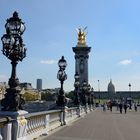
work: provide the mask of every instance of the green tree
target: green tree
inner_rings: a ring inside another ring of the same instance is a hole
[[[50,93],[51,92],[45,92],[47,93],[42,93],[41,96],[42,101],[43,100],[50,101],[54,101],[55,99],[55,95]]]
[[[33,101],[38,100],[39,96],[37,93],[32,93],[26,92],[23,94],[23,99],[24,97],[25,101]]]
[[[65,94],[66,97],[71,99],[74,100],[74,91],[70,91],[70,92]]]

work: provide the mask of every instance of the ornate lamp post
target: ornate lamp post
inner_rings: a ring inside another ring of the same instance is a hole
[[[129,92],[131,93],[131,83],[129,83],[128,87],[129,85]],[[130,95],[131,98],[131,94]]]
[[[131,89],[131,83],[129,83],[128,87],[129,85],[129,105],[130,103],[129,109],[132,109],[132,102]]]
[[[100,102],[100,80],[98,80],[98,86],[99,98],[99,104]]]
[[[75,75],[74,74],[75,81],[74,85],[75,89],[75,102],[74,100],[75,105],[80,105],[79,92],[79,87],[80,83],[79,79],[80,77],[77,71]]]
[[[86,91],[87,93],[87,84],[85,80],[82,84],[82,89],[83,95],[82,93],[83,97],[82,102],[85,106],[87,102]]]
[[[19,81],[19,80],[16,75],[16,67],[19,61],[22,61],[26,56],[26,48],[24,48],[25,45],[23,44],[22,35],[23,34],[25,30],[25,26],[21,19],[18,17],[18,13],[16,12],[14,12],[12,17],[8,19],[7,18],[7,22],[5,25],[6,30],[6,34],[3,35],[1,39],[2,41],[3,46],[2,50],[3,54],[4,55],[9,59],[11,60],[12,70],[11,76],[8,83],[9,84],[9,88],[6,91],[8,92],[5,94],[5,98],[1,101],[2,109],[4,111],[17,111],[23,108],[21,106],[24,102],[23,98],[22,100],[20,93],[19,95],[20,90],[18,89]]]
[[[87,89],[88,102],[89,107],[91,104],[91,88],[90,84],[88,84]]]
[[[94,98],[94,90],[95,89],[91,88],[91,104],[93,108],[94,102],[94,100],[93,102]]]
[[[65,59],[64,60],[64,56],[62,56],[62,57],[59,61],[58,63],[59,69],[57,76],[58,80],[60,80],[61,88],[60,88],[58,97],[57,104],[59,106],[64,106],[66,102],[65,97],[65,96],[63,88],[63,84],[64,82],[67,78],[67,74],[65,73],[65,69],[67,65],[67,63]]]

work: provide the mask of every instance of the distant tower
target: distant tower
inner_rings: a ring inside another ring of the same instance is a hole
[[[79,87],[79,91],[80,99],[83,104],[85,104],[85,96],[82,90],[83,81],[84,83],[85,81],[88,85],[88,60],[89,56],[88,53],[90,52],[91,48],[92,47],[88,47],[88,45],[86,43],[86,38],[87,32],[85,32],[86,28],[82,29],[80,28],[77,30],[78,34],[78,42],[76,46],[77,47],[74,47],[72,48],[74,53],[75,53],[75,73],[78,72],[79,76],[79,80],[80,84]]]
[[[79,28],[78,31],[78,42],[76,46],[77,47],[74,47],[72,48],[74,53],[75,53],[75,74],[77,71],[80,77],[80,87],[81,87],[83,82],[85,81],[88,85],[88,60],[89,56],[88,53],[90,52],[91,48],[92,47],[88,47],[88,45],[86,43],[86,38],[87,32],[85,32],[86,28],[83,29]]]
[[[37,88],[36,86],[37,90],[42,90],[42,79],[37,79]]]

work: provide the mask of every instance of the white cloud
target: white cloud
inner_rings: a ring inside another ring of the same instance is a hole
[[[132,60],[130,59],[126,59],[121,61],[118,63],[121,65],[127,65],[132,63]]]
[[[57,61],[53,60],[41,60],[40,63],[43,64],[48,64],[49,65],[57,63]]]

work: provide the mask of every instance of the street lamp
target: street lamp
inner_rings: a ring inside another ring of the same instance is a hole
[[[94,98],[94,90],[92,86],[91,91],[91,104],[93,107],[94,104],[94,100],[93,102]]]
[[[82,93],[83,91],[82,95],[83,97],[82,102],[85,106],[87,102],[86,91],[87,93],[87,82],[84,80],[82,84]]]
[[[57,79],[60,80],[61,88],[60,88],[58,97],[57,104],[59,106],[64,106],[66,102],[65,97],[64,91],[63,88],[63,84],[64,82],[67,78],[67,74],[65,73],[65,69],[67,65],[67,63],[65,59],[64,60],[64,56],[62,56],[60,60],[58,62],[59,70],[57,74]]]
[[[130,106],[129,109],[132,109],[131,105],[132,107],[132,103],[131,90],[131,83],[129,83],[128,87],[129,85],[129,102]]]
[[[75,88],[75,99],[74,103],[75,105],[79,105],[80,104],[79,93],[79,86],[80,84],[79,79],[80,77],[77,71],[74,76],[75,80],[74,86]]]
[[[131,84],[129,83],[128,87],[129,85],[129,90],[131,93]]]
[[[87,89],[88,102],[89,107],[91,104],[91,88],[90,84],[88,84]]]
[[[9,86],[9,87],[6,91],[5,97],[1,102],[2,108],[3,106],[2,111],[17,111],[21,109],[22,109],[22,105],[24,102],[25,101],[21,98],[20,91],[18,88],[19,82],[19,80],[16,75],[16,67],[19,61],[22,61],[26,56],[26,48],[24,48],[25,44],[23,44],[22,35],[23,34],[25,30],[25,26],[21,19],[18,17],[18,13],[16,11],[13,13],[13,17],[7,19],[7,23],[5,24],[6,34],[3,35],[1,39],[2,41],[3,46],[2,50],[3,54],[4,55],[9,59],[11,60],[12,69],[11,76],[8,82]]]
[[[98,86],[99,98],[99,104],[100,102],[100,80],[98,80]]]

